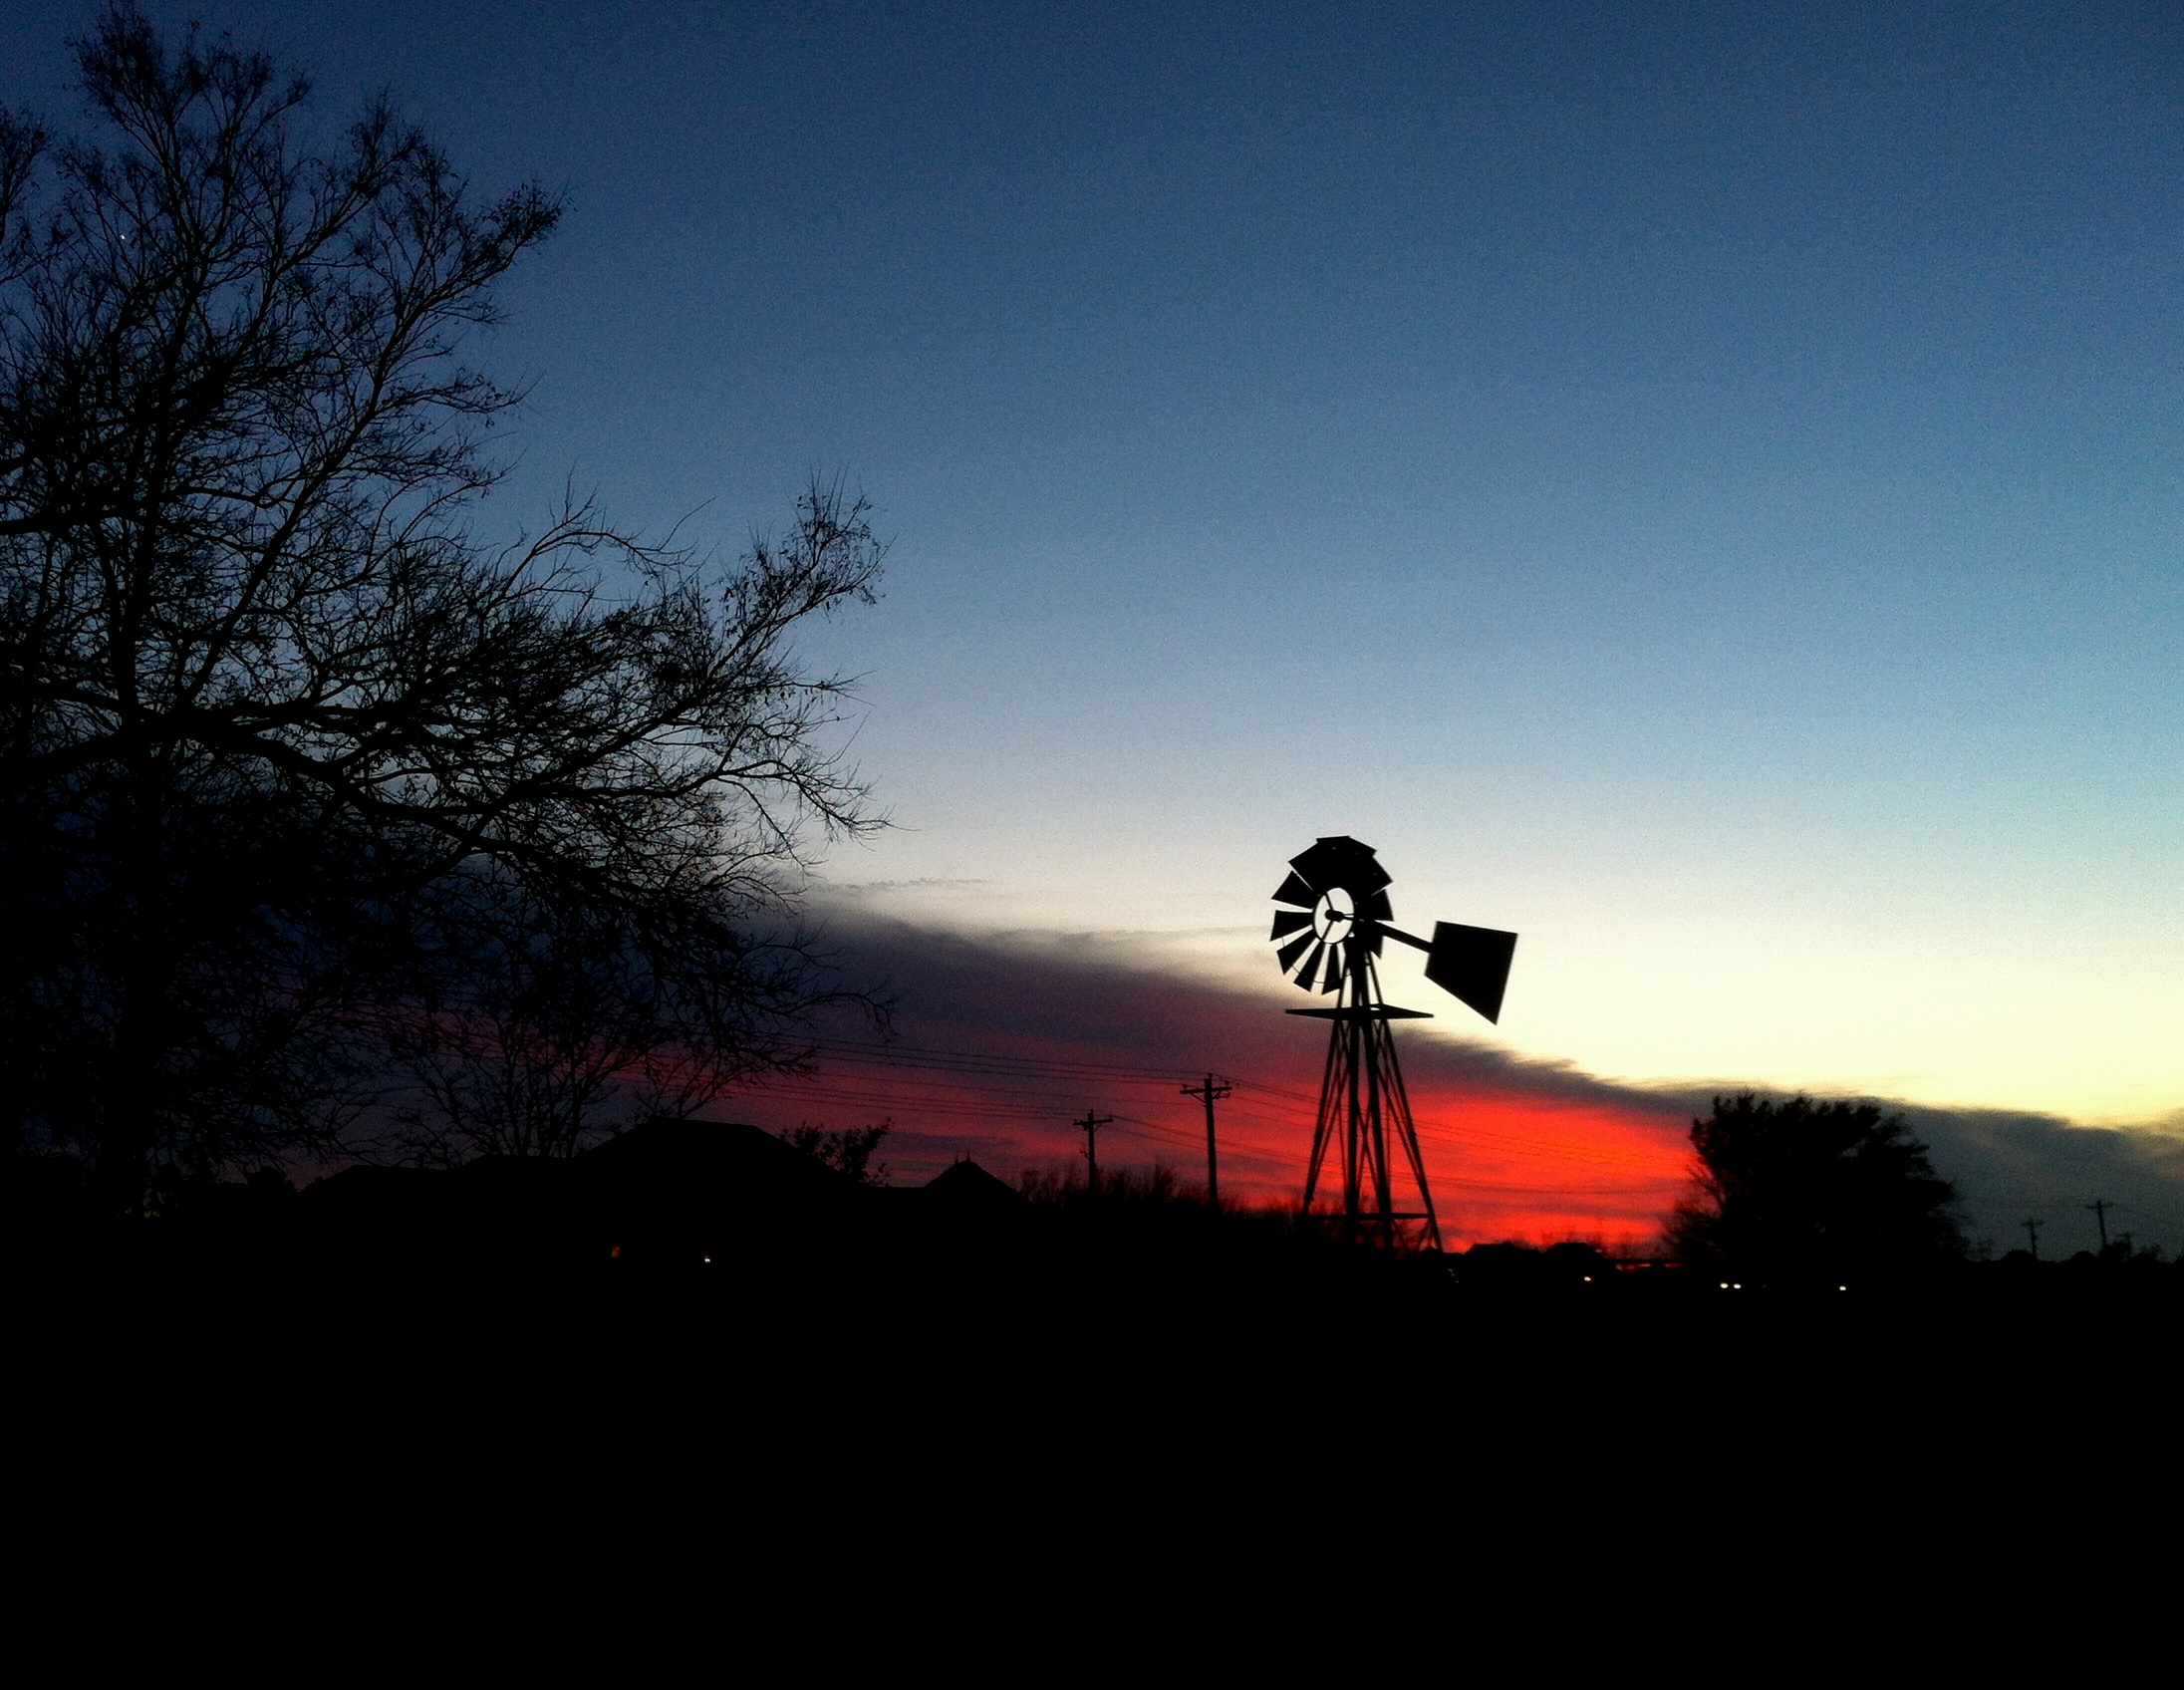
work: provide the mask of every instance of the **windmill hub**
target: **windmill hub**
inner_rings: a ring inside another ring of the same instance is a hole
[[[1393,928],[1389,878],[1372,849],[1346,836],[1321,838],[1289,863],[1290,872],[1271,898],[1278,906],[1270,936],[1281,971],[1306,991],[1335,996],[1333,1006],[1289,1011],[1330,1020],[1330,1041],[1304,1195],[1309,1216],[1326,1156],[1337,1150],[1343,1164],[1343,1233],[1349,1237],[1441,1248],[1438,1221],[1392,1036],[1391,1020],[1421,1014],[1388,1004],[1381,995],[1375,961],[1389,938],[1428,953],[1426,976],[1493,1022],[1498,1020],[1516,935],[1501,931],[1437,922],[1431,942]],[[1390,1139],[1408,1163],[1420,1207],[1406,1212],[1396,1207],[1390,1159]]]
[[[1348,930],[1354,927],[1356,918],[1354,909],[1348,907],[1351,903],[1351,895],[1344,889],[1336,888],[1322,894],[1315,909],[1312,928],[1320,941],[1332,943],[1347,936]]]

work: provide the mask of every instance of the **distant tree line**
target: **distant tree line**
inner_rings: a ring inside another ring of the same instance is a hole
[[[574,497],[533,530],[489,536],[477,506],[504,472],[483,450],[489,427],[521,398],[465,360],[474,333],[499,321],[497,284],[556,227],[561,207],[534,185],[482,200],[442,153],[379,103],[323,146],[305,138],[306,80],[218,37],[165,41],[133,6],[114,6],[74,51],[95,135],[58,138],[31,114],[0,114],[0,1093],[14,1151],[79,1157],[107,1211],[141,1210],[158,1184],[358,1148],[423,1160],[568,1153],[627,1110],[682,1112],[731,1078],[799,1062],[803,1019],[832,993],[795,922],[799,876],[818,845],[875,825],[868,792],[831,740],[846,684],[802,668],[791,641],[800,624],[873,594],[883,555],[861,498],[814,483],[784,539],[758,541],[733,565],[618,527]]]

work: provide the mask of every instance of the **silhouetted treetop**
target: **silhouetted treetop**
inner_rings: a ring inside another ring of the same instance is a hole
[[[1868,1102],[1822,1101],[1799,1096],[1776,1102],[1750,1092],[1715,1098],[1712,1117],[1694,1121],[1691,1136],[1697,1159],[1694,1195],[1676,1209],[1667,1232],[1672,1250],[1687,1262],[1721,1265],[1752,1280],[1788,1283],[1893,1274],[1963,1257],[1965,1244],[1949,1210],[1955,1190],[1938,1176],[1904,1118]]]
[[[833,1130],[809,1123],[783,1130],[777,1135],[795,1149],[840,1172],[854,1184],[886,1187],[892,1174],[888,1164],[872,1160],[893,1129],[892,1119],[864,1127]]]
[[[814,483],[785,539],[760,539],[734,567],[624,530],[572,499],[538,530],[490,541],[475,528],[475,498],[502,474],[479,448],[486,427],[519,397],[463,359],[472,332],[497,320],[494,285],[556,225],[560,207],[532,184],[483,202],[442,154],[381,103],[320,150],[299,139],[306,80],[194,30],[170,47],[134,7],[112,7],[75,52],[98,138],[55,141],[27,116],[0,125],[0,913],[12,936],[1,1011],[26,1033],[0,1077],[25,1131],[93,1153],[109,1198],[127,1207],[160,1157],[233,1167],[330,1141],[355,1111],[368,1016],[404,1004],[443,1028],[484,990],[509,1037],[488,1059],[543,1060],[544,986],[584,967],[638,1018],[629,1061],[676,1084],[797,1058],[793,1030],[816,987],[787,920],[808,853],[825,838],[873,826],[866,790],[828,736],[847,686],[803,669],[789,643],[797,623],[873,593],[882,553],[860,498]]]

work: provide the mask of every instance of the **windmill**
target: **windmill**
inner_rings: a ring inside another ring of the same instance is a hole
[[[1393,1020],[1431,1016],[1383,1001],[1375,962],[1390,938],[1427,953],[1426,976],[1492,1022],[1498,1021],[1516,934],[1440,922],[1428,942],[1392,926],[1388,876],[1372,849],[1347,836],[1321,838],[1289,863],[1290,873],[1271,897],[1278,906],[1270,935],[1281,971],[1303,989],[1334,998],[1332,1004],[1287,1011],[1332,1022],[1305,1188],[1304,1207],[1309,1215],[1326,1157],[1338,1148],[1343,1162],[1343,1236],[1440,1250],[1440,1232],[1413,1118],[1392,1037]],[[1392,1132],[1408,1164],[1421,1206],[1412,1212],[1396,1209],[1388,1143]]]

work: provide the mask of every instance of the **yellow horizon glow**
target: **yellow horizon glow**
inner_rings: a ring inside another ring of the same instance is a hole
[[[1434,916],[1517,927],[1521,938],[1501,1027],[1477,1019],[1419,977],[1417,961],[1391,946],[1385,977],[1390,997],[1436,1013],[1435,1030],[1495,1043],[1522,1056],[1568,1062],[1598,1078],[1664,1089],[1736,1085],[1883,1098],[1934,1107],[2026,1111],[2095,1126],[2184,1124],[2184,961],[2169,934],[2115,936],[2060,927],[1882,929],[1725,906],[1709,921],[1687,909],[1656,918],[1571,913],[1554,922],[1525,921],[1519,911],[1415,894],[1398,904],[1398,921],[1429,929]],[[1057,897],[1060,888],[969,883],[851,888],[852,901],[880,913],[972,934],[1075,935],[1154,968],[1175,968],[1236,989],[1261,990],[1274,979],[1261,926],[1233,920],[1246,900],[1225,899],[1221,926],[1170,926],[1180,895],[1133,897],[1128,906],[1144,927],[1068,919],[1116,909],[1111,891]]]

